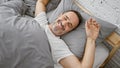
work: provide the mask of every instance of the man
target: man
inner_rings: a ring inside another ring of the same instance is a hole
[[[56,19],[54,23],[50,24],[47,25],[48,22],[45,14],[46,7],[45,7],[47,4],[49,0],[38,0],[36,6],[35,17],[36,15],[35,19],[41,26],[42,27],[44,28],[46,33],[49,40],[50,45],[52,50],[53,58],[54,62],[57,63],[61,64],[64,68],[92,68],[92,66],[94,62],[95,46],[95,42],[99,32],[100,26],[96,21],[97,20],[95,20],[91,18],[87,21],[86,20],[85,29],[86,27],[87,40],[86,44],[85,53],[82,60],[80,61],[78,60],[76,56],[72,54],[72,53],[64,42],[64,41],[59,38],[61,35],[65,34],[74,29],[78,26],[80,20],[79,19],[77,14],[73,11],[69,11],[62,14]]]
[[[80,68],[91,68],[94,60],[95,41],[98,35],[100,26],[96,22],[94,19],[90,19],[87,21],[86,22],[86,29],[87,39],[85,53],[82,61],[79,61],[76,57],[68,48],[64,41],[58,37],[66,33],[67,33],[72,30],[79,24],[79,20],[78,17],[75,12],[72,11],[66,12],[61,15],[56,19],[55,23],[47,25],[48,22],[45,15],[45,6],[47,5],[48,1],[49,0],[38,0],[36,7],[36,15],[35,19],[37,22],[37,23],[34,21],[26,19],[28,18],[21,17],[21,12],[25,11],[24,10],[24,7],[22,3],[20,2],[11,2],[0,5],[0,20],[1,18],[0,25],[0,67],[3,68],[41,68],[53,68],[51,60],[52,60],[51,56],[49,52],[49,47],[47,46],[47,42],[45,45],[41,45],[39,44],[45,41],[45,37],[40,36],[40,30],[41,31],[39,26],[40,24],[42,28],[44,28],[48,38],[51,48],[54,62],[57,63],[61,64],[64,68],[75,68],[73,67]],[[41,38],[43,39],[39,39],[39,37]],[[50,57],[45,57],[48,56]],[[46,63],[48,64],[43,64]]]

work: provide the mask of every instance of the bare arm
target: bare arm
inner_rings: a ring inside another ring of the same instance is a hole
[[[88,68],[86,67],[92,68],[94,62],[95,48],[95,42],[97,38],[99,33],[100,25],[96,23],[98,22],[94,21],[96,20],[91,18],[87,21],[86,22],[85,26],[86,28],[87,40],[86,45],[85,52],[82,62],[84,68]]]
[[[49,1],[50,0],[38,0],[36,4],[35,15],[36,17],[39,13],[44,12],[46,11],[46,6]]]
[[[60,60],[60,64],[65,68],[75,68],[73,67],[78,68],[92,68],[94,61],[95,47],[95,42],[99,32],[100,27],[99,24],[98,25],[94,19],[88,19],[90,20],[86,21],[86,26],[85,24],[86,29],[87,39],[85,51],[85,53],[83,57],[82,61],[78,61],[80,60],[75,57],[77,56],[72,55],[74,56],[69,56]]]

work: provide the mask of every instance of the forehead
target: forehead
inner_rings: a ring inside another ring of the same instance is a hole
[[[65,15],[69,18],[71,23],[75,26],[77,26],[79,22],[78,16],[75,14],[77,13],[75,13],[71,11],[72,12],[68,11],[70,12],[66,12],[62,15]]]

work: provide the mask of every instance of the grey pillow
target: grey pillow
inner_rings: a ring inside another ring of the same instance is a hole
[[[91,17],[91,16],[82,11],[73,1],[74,0],[61,0],[60,4],[58,6],[54,11],[47,14],[48,15],[50,15],[48,19],[49,22],[51,23],[57,18],[59,14],[67,10],[75,10],[81,13],[81,14],[83,18],[82,22],[81,23],[78,28],[73,31],[69,33],[64,35],[64,36],[61,37],[66,43],[70,49],[77,57],[81,58],[83,56],[84,48],[86,40],[85,26],[84,25],[86,20]],[[107,22],[95,17],[92,18],[94,18],[100,23],[101,27],[100,31],[99,36],[96,42],[97,44],[101,42],[112,32],[117,28],[116,26],[108,22]]]

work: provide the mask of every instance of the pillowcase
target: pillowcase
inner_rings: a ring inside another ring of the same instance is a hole
[[[61,37],[66,43],[72,52],[79,58],[81,58],[83,55],[85,45],[86,39],[85,25],[85,21],[89,19],[91,16],[82,11],[73,1],[75,0],[61,0],[60,4],[58,6],[54,11],[47,13],[48,17],[48,21],[51,23],[54,22],[54,21],[59,15],[60,14],[65,11],[70,10],[75,10],[82,14],[83,19],[81,23],[78,28],[77,28],[73,31],[69,32],[71,33],[66,34]],[[101,42],[112,32],[118,27],[108,22],[102,20],[96,17],[92,17],[95,18],[97,21],[101,26],[101,27],[100,31],[99,36],[96,41],[96,45]]]

